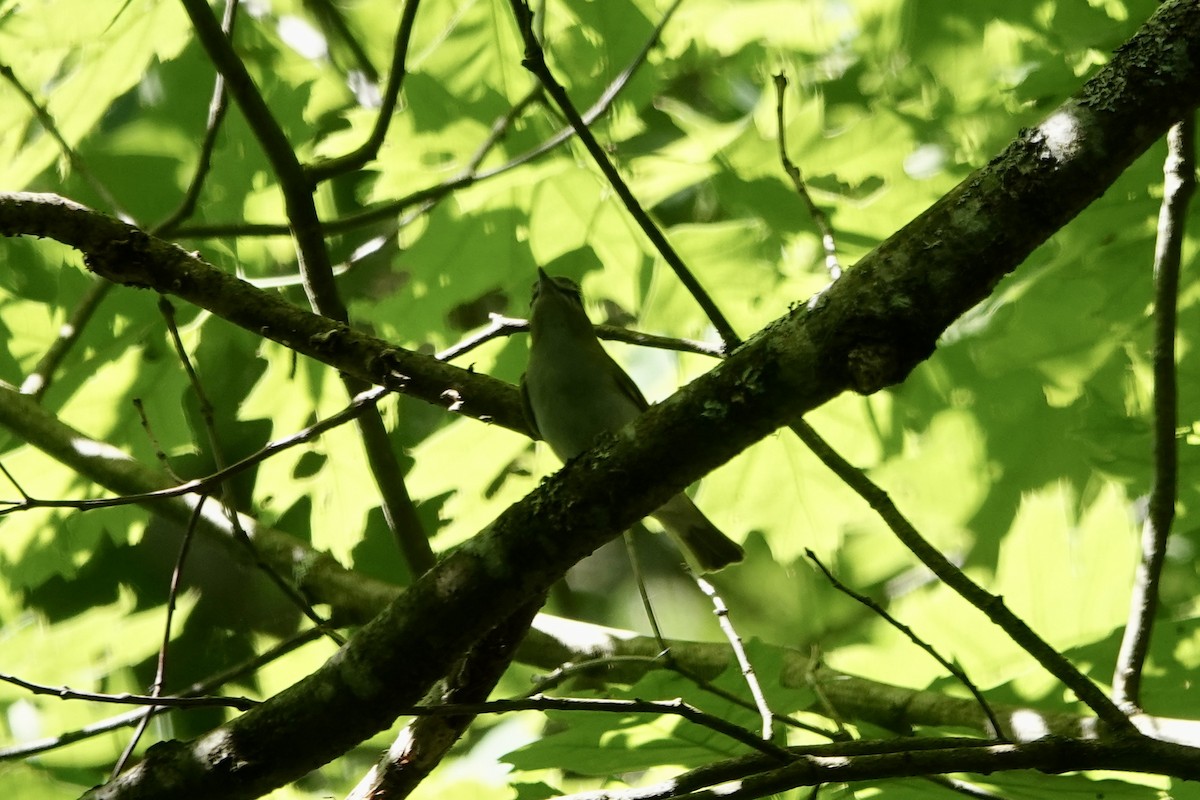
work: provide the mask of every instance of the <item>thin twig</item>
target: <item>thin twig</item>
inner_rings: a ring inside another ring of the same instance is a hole
[[[220,706],[240,708],[239,703],[244,703],[247,709],[258,702],[247,698],[214,698],[205,696],[220,686],[254,672],[302,646],[322,637],[320,629],[309,628],[294,635],[263,652],[191,686],[177,695],[153,698],[134,695],[110,695],[76,692],[59,687],[45,687],[2,675],[0,679],[15,683],[31,690],[46,689],[35,693],[62,696],[66,699],[77,699],[120,704],[135,703],[148,706],[92,723],[80,729],[59,734],[55,736],[0,749],[0,761],[16,760],[52,750],[136,724],[143,718],[157,715],[174,707],[186,708],[193,705],[205,707]]]
[[[660,627],[650,599],[644,573],[641,568],[641,561],[637,552],[633,532],[628,530],[623,533],[623,539],[634,580],[653,636],[660,646],[662,656],[669,659],[669,649]]]
[[[825,254],[825,267],[834,282],[842,276],[842,270],[837,254],[836,238],[827,214],[814,203],[800,170],[791,160],[787,152],[785,138],[786,133],[784,109],[785,92],[788,82],[785,74],[781,72],[773,76],[777,99],[777,133],[779,154],[782,166],[786,174],[790,177],[797,192],[807,207],[809,212],[821,235],[822,244]]]
[[[140,425],[154,451],[155,457],[163,471],[167,475],[173,480],[178,481],[182,480],[174,470],[169,458],[154,432],[153,426],[146,412],[144,404],[140,397],[133,397],[131,402],[138,416]]]
[[[391,220],[408,209],[422,205],[432,199],[439,199],[483,181],[499,176],[534,161],[575,136],[575,130],[567,125],[535,147],[514,157],[502,164],[484,171],[465,170],[450,179],[372,208],[324,222],[326,233],[343,233],[378,222]],[[658,41],[661,31],[682,0],[678,0],[668,9],[640,51],[583,115],[583,120],[589,125],[605,113],[644,63]],[[175,232],[175,238],[252,237],[285,236],[290,235],[287,223],[250,223],[238,222],[189,226]],[[538,84],[493,124],[492,131],[471,160],[479,164],[497,137],[497,125],[504,129],[526,108],[543,95],[542,87]]]
[[[406,61],[419,0],[406,0],[398,26],[393,48],[393,55],[388,80],[372,130],[362,145],[347,154],[306,167],[308,176],[313,185],[361,167],[376,157],[394,117],[399,95],[407,73]]]
[[[0,77],[5,77],[30,107],[39,123],[55,142],[67,160],[72,170],[79,174],[109,209],[122,220],[131,224],[135,221],[124,209],[122,205],[103,183],[95,175],[61,133],[53,117],[48,110],[19,79],[7,63],[0,62]]]
[[[331,33],[349,50],[355,67],[370,84],[377,84],[379,79],[378,71],[367,55],[365,49],[353,34],[337,5],[329,0],[309,0],[304,4],[317,21],[323,35],[329,40]],[[334,57],[334,50],[331,46],[329,50],[330,61],[337,68],[342,69],[343,75],[349,77],[347,69],[340,66]]]
[[[226,36],[216,23],[205,0],[181,0],[197,35],[213,63],[228,81],[229,89],[270,163],[281,190],[304,289],[313,310],[323,316],[346,324],[349,314],[334,281],[333,267],[325,242],[325,233],[313,199],[314,186],[281,127]],[[422,574],[436,563],[429,540],[406,485],[405,474],[377,409],[370,406],[356,421],[371,475],[379,494],[383,516],[413,576]],[[351,398],[370,387],[365,381],[347,374],[339,376]]]
[[[497,714],[531,710],[589,711],[606,713],[627,714],[645,713],[677,716],[714,731],[780,761],[789,762],[793,757],[786,749],[760,738],[751,732],[732,724],[720,717],[707,713],[680,699],[659,701],[598,698],[567,698],[536,695],[528,698],[497,700],[475,704],[454,704],[412,707],[399,711],[403,715],[426,715]]]
[[[640,204],[574,105],[563,86],[559,83],[546,63],[544,51],[533,30],[533,14],[525,0],[509,0],[524,42],[525,52],[522,64],[537,77],[549,95],[567,119],[587,151],[630,215],[705,313],[730,351],[740,340],[730,323],[703,288],[655,222]]]
[[[736,782],[779,768],[762,756],[752,755],[708,764],[673,777],[661,783],[628,789],[588,791],[560,796],[560,800],[672,800],[677,798],[721,798],[734,795],[739,786]],[[968,752],[993,746],[994,742],[958,737],[923,737],[925,738],[844,741],[827,744],[796,746],[786,748],[794,763],[817,759],[827,759],[826,764],[831,768],[836,764],[855,757],[880,757],[892,754],[902,757],[911,757],[915,754],[945,751]],[[704,790],[722,783],[730,783],[720,791]],[[772,793],[765,792],[752,797],[767,796]],[[836,780],[836,775],[831,775],[829,780]],[[823,784],[816,783],[814,789]]]
[[[20,390],[22,394],[27,394],[40,402],[51,385],[59,366],[82,335],[83,331],[103,300],[108,296],[115,284],[93,274],[87,289],[72,311],[69,319],[59,329],[58,334],[36,365],[21,383]]]
[[[346,408],[288,437],[269,443],[256,452],[227,467],[202,478],[188,481],[179,485],[151,492],[123,495],[117,497],[80,500],[39,499],[21,493],[24,500],[0,511],[0,516],[33,508],[72,508],[83,511],[125,505],[144,503],[152,500],[172,498],[186,495],[211,493],[224,482],[282,451],[311,441],[327,431],[351,421],[367,407],[377,403],[389,392],[386,388],[377,387],[354,398]]]
[[[639,656],[635,655],[619,656],[604,656],[577,662],[566,663],[537,679],[530,690],[523,696],[527,698],[542,694],[561,685],[577,675],[593,675],[606,669],[624,664],[638,664],[648,666],[664,663],[662,653],[654,656]]]
[[[315,625],[325,631],[327,636],[339,646],[345,643],[346,639],[330,627],[329,621],[322,618],[304,596],[270,564],[263,558],[257,547],[242,526],[237,509],[236,497],[229,482],[224,481],[219,484],[222,495],[221,506],[228,520],[235,540],[247,550],[255,564],[285,596]],[[172,342],[200,408],[201,415],[213,460],[219,470],[228,467],[216,429],[213,408],[201,381],[192,364],[175,322],[174,307],[165,296],[160,296],[158,306],[163,316]],[[205,495],[201,495],[197,507],[203,504]]]
[[[171,234],[180,223],[193,215],[200,195],[211,167],[211,162],[217,139],[228,108],[228,94],[226,90],[224,77],[219,71],[215,76],[205,129],[192,178],[182,200],[175,210],[150,230],[153,235],[165,236]],[[232,36],[241,0],[227,0],[221,27],[228,38]]]
[[[150,697],[160,697],[165,686],[168,653],[172,635],[173,623],[183,571],[195,533],[196,525],[208,496],[199,497],[188,525],[184,533],[170,579],[165,618],[163,636],[158,653],[155,676],[151,686]],[[149,724],[155,706],[151,706],[151,713],[146,714],[136,727],[134,732],[110,773],[110,780],[121,773]]]
[[[774,716],[769,706],[748,656],[741,638],[732,624],[727,606],[712,584],[704,578],[689,569],[689,573],[696,584],[711,602],[720,627],[737,659],[742,674],[753,699],[761,720],[761,737],[763,741],[771,741],[773,730],[772,722]]]
[[[723,357],[725,347],[695,340],[661,336],[611,325],[594,325],[593,329],[600,339],[672,351],[690,353],[714,357]],[[450,360],[471,351],[490,340],[528,331],[529,323],[524,319],[510,317],[496,313],[490,313],[488,325],[434,356],[440,360]]]
[[[969,578],[921,535],[892,502],[886,493],[860,470],[851,465],[806,423],[801,420],[789,425],[792,430],[835,475],[867,502],[903,544],[945,584],[982,612],[1049,672],[1075,693],[1113,733],[1132,734],[1137,732],[1128,718],[1089,678],[1084,675],[1062,654],[1046,642],[1004,604],[1003,599],[988,592]]]
[[[1129,616],[1119,652],[1113,680],[1113,696],[1118,705],[1131,712],[1139,710],[1142,671],[1148,653],[1159,600],[1159,586],[1177,501],[1177,433],[1178,399],[1176,364],[1177,309],[1182,245],[1185,237],[1188,206],[1195,189],[1194,118],[1190,115],[1171,128],[1167,138],[1169,150],[1164,166],[1164,195],[1160,209],[1154,265],[1155,326],[1153,359],[1154,393],[1154,471],[1147,513],[1142,529],[1142,553],[1132,592]]]
[[[699,688],[732,704],[750,711],[759,711],[756,705],[733,693],[719,687],[693,673],[671,658],[669,649],[652,656],[629,655],[600,657],[565,664],[539,679],[524,697],[532,697],[559,686],[567,680],[579,674],[594,675],[606,669],[624,664],[635,664],[648,665],[661,664],[667,669],[695,684]],[[833,740],[843,740],[848,738],[836,731],[831,731],[805,723],[783,714],[774,713],[772,719],[780,724]]]
[[[23,499],[27,501],[31,499],[22,486],[3,464],[3,462],[0,462],[0,472],[14,487]]]
[[[22,382],[21,391],[40,401],[52,382],[56,371],[82,333],[98,306],[111,289],[111,283],[93,276],[92,283],[72,312],[69,320],[60,328],[59,333],[33,370]],[[57,144],[73,171],[80,175],[112,212],[124,221],[132,223],[133,219],[107,187],[91,170],[75,149],[69,145],[46,106],[39,102],[6,63],[0,63],[0,75],[8,80],[30,107],[39,123]]]
[[[166,696],[123,693],[119,694],[97,693],[79,691],[64,687],[51,686],[28,681],[9,674],[0,673],[0,681],[14,685],[26,690],[33,694],[53,696],[65,700],[81,700],[109,704],[149,706],[153,708],[169,709],[174,708],[184,709],[195,708],[229,707],[244,711],[259,704],[257,700],[241,697],[186,696]]]
[[[810,651],[805,668],[805,677],[806,685],[811,688],[821,709],[821,713],[832,721],[841,737],[846,738],[853,738],[838,707],[829,696],[817,674],[823,664],[821,648],[817,642],[810,646]]]
[[[335,278],[348,273],[359,263],[377,252],[413,221],[426,214],[450,194],[446,192],[428,198],[416,208],[397,221],[392,214],[385,229],[355,247],[347,259],[333,267]],[[474,179],[477,175],[476,170],[489,153],[506,135],[511,126],[533,100],[540,96],[540,86],[533,91],[494,121],[488,135],[458,175]],[[246,280],[257,288],[276,288],[303,285],[303,276],[298,273]],[[336,225],[331,223],[325,226],[326,233],[333,233]]]
[[[218,469],[223,469],[228,465],[216,431],[214,410],[180,335],[176,321],[174,306],[165,295],[160,295],[157,306],[164,320],[168,334],[178,358],[183,368],[192,391],[196,398],[213,460]],[[234,498],[226,483],[222,487],[225,506],[230,507],[235,505]]]
[[[1005,740],[1001,725],[982,693],[962,670],[947,660],[931,645],[922,639],[908,626],[896,619],[880,605],[868,597],[852,589],[837,579],[811,549],[805,547],[805,554],[819,569],[835,588],[871,610],[903,634],[937,661],[940,665],[961,682],[978,702],[992,729],[994,738]]]

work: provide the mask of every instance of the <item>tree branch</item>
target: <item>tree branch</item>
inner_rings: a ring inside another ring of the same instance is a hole
[[[306,295],[314,312],[342,323],[348,322],[348,312],[338,290],[313,195],[314,183],[306,173],[278,123],[229,40],[204,0],[182,0],[197,35],[215,65],[228,82],[230,92],[239,105],[278,178]],[[371,473],[378,490],[385,519],[412,574],[420,574],[433,565],[434,555],[404,481],[404,472],[393,449],[383,421],[375,407],[368,407],[356,421]],[[370,381],[342,373],[341,378],[349,396],[353,397],[367,389]]]
[[[1030,743],[937,748],[902,752],[847,755],[803,755],[789,765],[764,772],[753,772],[752,765],[742,762],[703,768],[659,785],[639,788],[635,795],[605,790],[568,795],[569,800],[619,800],[636,797],[640,800],[713,798],[746,800],[769,796],[802,786],[818,786],[825,783],[874,780],[962,772],[991,773],[995,771],[1033,769],[1053,773],[1097,769],[1142,772],[1148,763],[1173,774],[1200,776],[1193,750],[1146,739],[1136,743],[1089,741],[1051,738]],[[719,790],[707,788],[735,779],[737,783]]]
[[[400,91],[407,73],[406,61],[418,7],[420,0],[406,0],[393,45],[393,56],[387,83],[372,130],[363,144],[346,154],[310,165],[307,169],[309,179],[314,185],[338,175],[354,170],[368,163],[376,157],[394,116]],[[341,21],[336,9],[330,15]]]
[[[1149,649],[1155,614],[1158,608],[1160,579],[1175,511],[1178,477],[1176,347],[1179,274],[1188,207],[1195,188],[1194,121],[1190,115],[1173,127],[1168,136],[1169,153],[1164,166],[1164,195],[1160,211],[1154,269],[1155,303],[1155,326],[1153,360],[1154,386],[1154,475],[1142,537],[1142,558],[1137,571],[1131,600],[1129,620],[1123,637],[1113,681],[1114,702],[1133,710],[1140,706],[1141,673]]]
[[[545,52],[535,33],[533,25],[533,13],[526,0],[509,0],[525,47],[524,66],[538,79],[570,124],[596,165],[640,229],[700,306],[729,349],[742,341],[729,322],[684,262],[658,225],[640,204],[617,169],[595,137],[563,86],[558,82],[545,59]]]
[[[62,422],[32,399],[0,384],[0,425],[94,483],[120,495],[144,495],[172,487],[163,474],[145,466],[114,447],[94,439]],[[396,587],[350,572],[328,554],[317,551],[294,537],[260,524],[249,515],[239,514],[239,524],[254,544],[257,555],[293,581],[298,589],[316,602],[330,604],[336,611],[337,625],[367,621],[399,591]],[[196,496],[167,497],[147,497],[141,504],[155,514],[183,529],[188,524],[199,500]],[[206,513],[197,517],[197,532],[228,543],[231,556],[245,562],[247,549],[236,545],[235,531],[226,513]]]
[[[108,280],[177,296],[246,329],[370,383],[392,388],[444,408],[454,405],[457,412],[496,423],[522,433],[529,433],[515,390],[503,382],[437,361],[433,358],[392,347],[388,343],[353,330],[342,323],[304,311],[271,292],[260,290],[210,265],[194,253],[147,235],[134,227],[54,195],[23,193],[0,194],[0,233],[7,235],[32,235],[53,238],[84,253],[94,271]]]
[[[815,686],[842,717],[897,732],[922,727],[949,727],[972,730],[989,737],[995,734],[993,724],[975,699],[891,685],[854,676],[822,665],[815,666],[810,656],[790,648],[778,648],[782,652],[778,682],[782,687],[796,689]],[[518,661],[550,671],[565,663],[600,662],[600,666],[586,673],[584,678],[631,685],[652,669],[666,668],[659,656],[662,647],[655,638],[618,629],[541,614],[520,650]],[[990,705],[1006,741],[1028,742],[1047,737],[1095,739],[1101,732],[1094,716],[994,703]],[[738,669],[735,657],[723,643],[669,641],[673,659],[683,671],[701,680],[712,680],[728,669]],[[1145,735],[1191,747],[1200,747],[1200,721],[1137,715],[1131,721]],[[829,712],[819,699],[806,711],[827,716]]]

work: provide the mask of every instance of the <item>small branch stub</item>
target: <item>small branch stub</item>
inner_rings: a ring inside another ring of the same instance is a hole
[[[898,360],[899,350],[896,345],[889,343],[877,342],[858,345],[851,349],[847,356],[848,373],[852,389],[862,395],[869,395],[903,380],[909,372]]]

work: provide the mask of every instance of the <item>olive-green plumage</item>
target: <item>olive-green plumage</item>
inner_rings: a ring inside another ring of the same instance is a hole
[[[561,460],[567,460],[590,448],[600,434],[619,430],[647,408],[647,402],[634,382],[603,349],[583,308],[579,287],[567,278],[549,276],[539,268],[531,306],[530,323],[531,345],[527,370],[522,382],[522,394],[529,420]],[[744,558],[741,548],[716,528],[682,492],[652,514],[701,571],[715,571]]]

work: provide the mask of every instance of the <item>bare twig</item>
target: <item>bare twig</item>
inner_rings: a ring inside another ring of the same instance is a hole
[[[563,86],[559,83],[545,61],[545,53],[533,30],[533,14],[526,0],[509,0],[524,42],[525,50],[523,64],[539,81],[569,122],[583,145],[630,215],[705,313],[729,349],[740,341],[732,326],[695,277],[653,219],[640,204],[574,105]]]
[[[667,648],[652,656],[632,655],[615,655],[582,660],[561,665],[537,681],[526,697],[536,696],[559,685],[577,675],[597,676],[602,674],[605,670],[631,664],[650,666],[660,664],[695,684],[699,688],[730,703],[751,711],[759,711],[755,704],[717,686],[692,672],[670,657],[669,642],[664,644]],[[783,725],[834,740],[841,740],[847,738],[836,731],[825,730],[817,726],[805,723],[783,714],[774,713],[773,720]]]
[[[519,332],[528,332],[529,324],[527,320],[509,317],[496,313],[492,313],[488,315],[490,321],[487,326],[475,332],[448,348],[439,352],[434,356],[439,360],[448,361],[472,351],[481,345],[494,339],[506,337]]]
[[[53,382],[55,373],[60,365],[82,334],[84,329],[101,303],[108,295],[115,284],[111,282],[93,275],[91,281],[83,296],[72,311],[69,319],[60,328],[57,336],[33,369],[21,383],[20,391],[40,401]]]
[[[377,84],[379,79],[378,71],[367,55],[365,49],[354,35],[345,19],[339,6],[331,0],[303,0],[303,5],[312,14],[326,39],[336,38],[350,53],[355,68],[370,84]],[[334,56],[335,50],[332,46],[329,50],[330,62],[345,73],[352,71],[338,64]]]
[[[16,479],[0,461],[0,473],[12,484],[19,494],[24,500],[28,501],[30,498],[19,482]]]
[[[670,660],[669,648],[660,628],[649,594],[644,574],[641,568],[641,561],[638,555],[632,529],[623,533],[623,539],[634,582],[637,587],[640,599],[653,635],[660,644],[663,658]]]
[[[182,480],[174,470],[169,458],[154,432],[152,423],[147,415],[143,401],[140,397],[134,397],[131,402],[138,416],[140,425],[154,451],[155,457],[164,473],[176,481]]]
[[[59,687],[47,687],[0,675],[0,679],[14,683],[37,693],[64,696],[63,692],[71,693],[63,699],[77,699],[120,704],[136,703],[147,706],[90,724],[80,729],[59,734],[55,736],[0,749],[0,761],[15,760],[56,749],[138,723],[143,718],[154,716],[175,707],[187,708],[192,706],[211,707],[215,705],[230,706],[241,709],[252,707],[257,701],[246,698],[214,698],[205,696],[222,685],[251,673],[322,636],[321,630],[311,628],[300,632],[263,652],[209,678],[196,683],[181,693],[167,697],[147,697],[136,695],[110,695],[76,692]],[[214,699],[222,702],[213,704]]]
[[[33,370],[21,383],[21,392],[40,400],[53,381],[54,373],[78,340],[100,304],[114,286],[111,282],[93,276],[91,284],[72,312],[68,322],[61,327],[59,333]],[[165,234],[193,213],[211,162],[211,156],[227,107],[223,76],[217,74],[206,129],[193,178],[178,209],[150,230],[156,235]],[[5,66],[0,65],[0,72],[10,79],[34,109],[41,123],[59,144],[72,166],[113,210],[125,219],[129,219],[106,188],[90,171],[75,151],[67,145],[46,109],[36,102]],[[240,0],[228,0],[222,26],[228,32],[232,31]]]
[[[988,592],[969,578],[921,535],[892,502],[886,493],[862,472],[851,465],[805,422],[799,421],[790,425],[792,430],[835,475],[867,502],[906,547],[949,587],[981,611],[1049,672],[1075,693],[1113,733],[1132,734],[1136,731],[1129,719],[1091,680],[1084,675],[1062,654],[1043,639],[1005,605],[1003,599]]]
[[[20,80],[8,64],[0,61],[0,76],[6,79],[28,104],[40,124],[56,143],[73,170],[80,175],[109,209],[113,213],[124,221],[134,223],[133,219],[109,190],[95,175],[75,150],[62,135],[53,117],[46,108]]]
[[[338,175],[357,169],[375,158],[385,138],[391,122],[394,116],[399,95],[406,73],[406,61],[419,0],[406,0],[397,30],[388,80],[373,127],[365,142],[353,151],[332,159],[311,165],[307,169],[309,179],[314,185]]]
[[[325,222],[324,227],[327,233],[342,233],[381,221],[390,220],[409,209],[423,205],[430,200],[440,199],[476,183],[493,178],[536,160],[575,136],[575,130],[568,125],[549,137],[540,144],[500,165],[481,171],[466,168],[456,176],[437,184],[372,208]],[[589,125],[604,114],[644,63],[656,44],[663,28],[682,0],[677,0],[664,15],[642,48],[581,117]],[[290,231],[286,223],[250,223],[238,222],[191,226],[174,232],[177,238],[206,238],[227,236],[248,237],[287,236]],[[513,105],[511,109],[496,120],[490,133],[469,162],[477,166],[511,122],[543,95],[542,87],[538,84]]]
[[[179,224],[192,216],[210,169],[212,156],[220,130],[228,109],[228,95],[225,89],[225,77],[219,71],[215,78],[204,133],[192,178],[178,207],[150,231],[156,235],[170,235]],[[241,0],[227,0],[221,26],[227,37],[232,36]]]
[[[729,618],[729,611],[723,600],[709,581],[692,571],[691,575],[695,583],[711,602],[720,627],[737,659],[742,674],[761,718],[761,738],[765,741],[772,740],[772,722],[774,716],[769,706],[740,637]]]
[[[348,321],[347,311],[337,289],[323,231],[312,194],[313,185],[274,116],[227,37],[217,24],[205,0],[181,0],[196,32],[210,58],[229,83],[229,88],[271,164],[280,186],[306,294],[313,309],[321,315],[340,322]],[[404,481],[404,473],[377,410],[371,406],[356,420],[372,476],[380,495],[383,513],[413,576],[425,572],[435,561],[431,547]],[[367,383],[344,373],[342,379],[349,395],[354,396],[369,388]]]
[[[593,325],[597,338],[666,350],[718,357],[723,355],[724,347],[695,340],[661,336],[610,325]],[[527,320],[491,313],[488,325],[452,346],[436,354],[438,360],[450,360],[471,351],[490,340],[528,331],[529,325]]]
[[[994,737],[1002,739],[1004,735],[1001,725],[982,693],[962,670],[947,660],[934,648],[922,639],[908,626],[900,622],[875,601],[845,585],[825,566],[811,549],[805,547],[805,554],[820,570],[835,588],[870,609],[903,634],[937,661],[940,665],[961,682],[978,702],[991,727]]]
[[[230,707],[245,711],[259,703],[248,698],[236,697],[143,695],[123,693],[119,694],[96,693],[73,690],[67,687],[55,687],[28,681],[8,674],[0,673],[0,681],[14,685],[26,690],[33,694],[54,696],[66,700],[81,700],[100,703],[126,705],[142,705],[160,709]],[[0,753],[0,759],[6,757],[7,753]]]
[[[73,311],[69,320],[59,329],[59,334],[30,374],[22,382],[21,391],[40,401],[53,380],[58,367],[80,336],[97,307],[111,289],[111,283],[93,277],[92,283]],[[8,64],[0,62],[0,75],[9,81],[30,107],[39,123],[55,142],[71,167],[92,189],[114,214],[126,222],[133,222],[132,218],[106,186],[91,170],[75,149],[66,141],[48,110],[19,79]]]
[[[258,451],[206,477],[189,481],[176,486],[156,491],[123,495],[118,497],[82,500],[36,499],[28,496],[18,488],[24,500],[0,511],[0,516],[29,508],[52,507],[86,510],[132,504],[193,494],[209,494],[230,478],[244,471],[282,451],[311,441],[327,431],[349,422],[368,406],[376,403],[388,392],[383,387],[377,387],[353,399],[346,408],[294,434],[267,444]]]
[[[605,789],[561,796],[562,800],[657,800],[714,798],[746,800],[774,795],[799,787],[834,782],[852,782],[964,772],[990,772],[1029,769],[1054,772],[1106,769],[1139,773],[1149,758],[1166,761],[1189,775],[1199,775],[1191,750],[1144,738],[1133,752],[1124,742],[1108,740],[1076,740],[1047,737],[1038,741],[1016,744],[956,739],[895,740],[852,742],[788,749],[794,760],[780,767],[772,768],[763,759],[753,756],[702,767],[656,784],[625,790]],[[725,782],[729,785],[705,791]]]
[[[788,82],[784,73],[780,72],[774,76],[774,81],[777,98],[777,133],[779,154],[783,169],[792,181],[797,192],[807,207],[809,212],[821,235],[822,244],[825,254],[825,267],[833,281],[841,277],[842,270],[837,254],[836,238],[827,214],[813,201],[800,170],[791,160],[787,152],[785,138],[786,132],[784,110],[785,90]]]
[[[837,705],[825,690],[818,676],[818,672],[823,666],[821,649],[819,643],[813,643],[810,647],[810,653],[804,670],[806,685],[813,691],[822,713],[833,722],[840,737],[845,739],[853,738]]]
[[[228,520],[235,540],[247,550],[255,564],[297,609],[339,646],[345,643],[345,638],[330,627],[329,621],[322,618],[304,596],[265,559],[240,522],[235,495],[229,482],[223,481],[219,484],[222,495],[221,508]],[[227,465],[216,429],[212,406],[188,355],[174,320],[174,307],[166,297],[160,295],[159,308],[163,316],[177,355],[187,374],[191,388],[197,399],[212,456],[218,469],[225,469]],[[206,495],[201,495],[197,504],[197,511],[203,504]]]
[[[566,698],[537,695],[527,698],[491,701],[477,704],[456,704],[412,707],[402,710],[403,715],[448,715],[498,713],[533,710],[585,711],[622,714],[641,713],[677,716],[714,731],[779,761],[787,762],[792,760],[792,756],[787,750],[757,736],[753,733],[730,723],[722,718],[703,711],[679,699],[665,701]]]
[[[157,698],[161,696],[165,685],[168,653],[172,634],[173,622],[182,575],[198,521],[207,497],[202,495],[198,500],[189,523],[183,535],[176,561],[170,579],[163,636],[158,653],[155,676],[151,687],[150,696]],[[134,732],[110,773],[110,780],[120,774],[152,718],[154,709],[160,706],[154,705],[137,725]]]
[[[1190,115],[1171,128],[1167,138],[1169,150],[1164,166],[1164,195],[1160,209],[1154,266],[1155,324],[1153,360],[1154,390],[1154,471],[1147,513],[1142,529],[1142,553],[1133,588],[1129,616],[1118,657],[1113,682],[1113,700],[1131,713],[1140,707],[1141,675],[1149,648],[1159,597],[1159,585],[1177,500],[1177,427],[1178,405],[1175,346],[1180,263],[1189,203],[1195,190],[1194,118]]]
[[[348,796],[346,800],[378,800],[407,797],[441,761],[475,718],[473,714],[421,716],[406,725],[382,759],[375,765]],[[441,682],[436,692],[438,704],[451,704],[481,702],[486,699],[506,670],[545,597],[540,597],[525,606],[478,641]]]
[[[625,656],[604,656],[563,664],[537,680],[525,697],[533,697],[555,688],[578,675],[593,676],[615,666],[634,663],[648,666],[663,663],[662,653],[652,656],[629,655]]]

